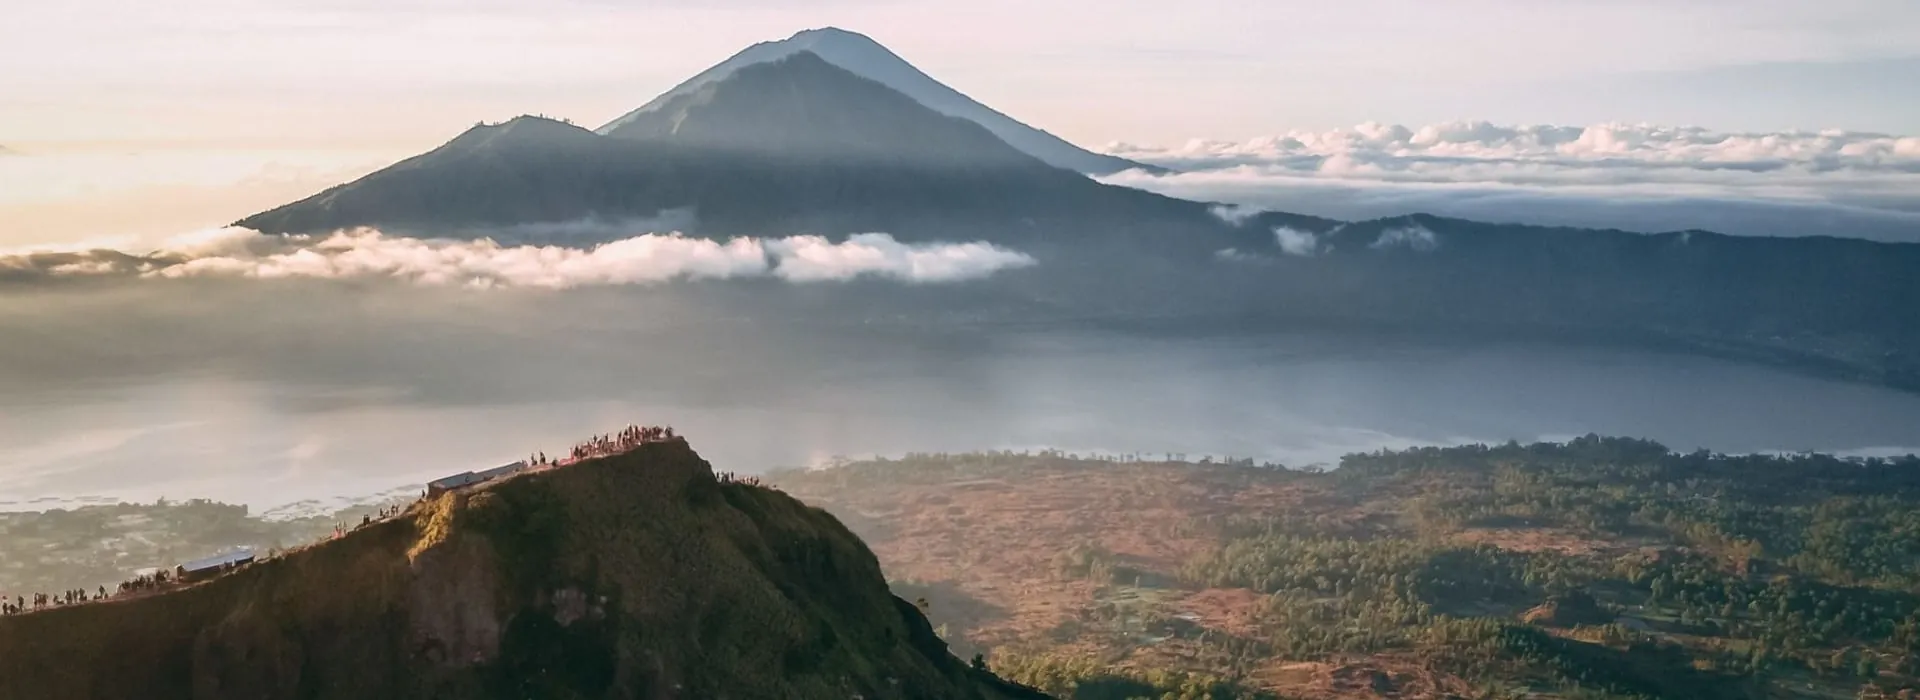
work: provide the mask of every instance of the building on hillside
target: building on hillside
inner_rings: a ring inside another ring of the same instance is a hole
[[[242,547],[225,553],[187,562],[176,567],[175,571],[176,579],[182,581],[189,581],[212,577],[224,572],[250,563],[255,560],[255,555],[251,548]]]
[[[477,472],[469,471],[441,478],[428,483],[428,492],[430,496],[436,496],[443,493],[496,479],[508,477],[527,470],[528,466],[524,460],[506,465]]]
[[[476,473],[482,481],[486,481],[511,476],[526,470],[528,465],[524,460]]]
[[[478,483],[482,480],[475,472],[468,471],[441,478],[428,483],[428,493],[433,497],[449,491]]]

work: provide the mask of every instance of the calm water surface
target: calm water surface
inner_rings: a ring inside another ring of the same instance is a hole
[[[718,468],[743,471],[821,463],[842,456],[1005,448],[1255,457],[1290,465],[1333,464],[1345,453],[1408,445],[1564,438],[1589,432],[1653,438],[1679,450],[1905,453],[1920,445],[1920,396],[1715,360],[1547,345],[1434,343],[1309,334],[1172,340],[1092,333],[957,333],[935,337],[826,333],[776,338],[738,333],[669,342],[613,331],[567,344],[517,338],[495,342],[443,329],[365,339],[326,356],[337,361],[269,371],[234,358],[110,381],[13,382],[0,401],[0,509],[41,508],[88,498],[211,497],[265,508],[297,501],[364,496],[463,470],[506,463],[539,448],[556,453],[578,438],[633,422],[674,424]]]

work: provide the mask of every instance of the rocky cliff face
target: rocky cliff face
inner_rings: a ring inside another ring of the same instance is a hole
[[[717,480],[707,463],[682,442],[672,442],[421,502],[404,515],[180,591],[0,619],[0,698],[866,698],[993,699],[1043,697],[970,668],[950,654],[915,608],[889,593],[873,554],[834,518],[774,490]]]

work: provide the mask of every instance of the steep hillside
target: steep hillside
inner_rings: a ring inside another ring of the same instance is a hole
[[[0,618],[0,699],[87,698],[944,698],[981,700],[1043,697],[974,670],[951,655],[915,607],[890,594],[872,552],[832,517],[771,489],[717,480],[708,464],[682,442],[646,444],[632,452],[421,501],[401,517],[361,528],[340,539],[262,562],[215,580],[168,593]]]
[[[1113,156],[1089,152],[1047,132],[1029,126],[974,100],[927,75],[873,39],[858,33],[830,27],[799,32],[788,39],[758,43],[698,74],[637,109],[600,128],[599,133],[624,137],[637,133],[632,125],[646,121],[651,113],[666,110],[670,104],[751,66],[778,61],[804,52],[813,54],[840,68],[886,86],[937,112],[978,124],[1014,148],[1054,166],[1091,174],[1109,174],[1130,169],[1165,170]]]

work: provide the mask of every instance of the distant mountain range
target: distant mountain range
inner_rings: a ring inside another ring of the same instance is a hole
[[[888,233],[903,241],[989,241],[1032,254],[1039,266],[999,276],[989,290],[917,292],[820,305],[834,313],[911,303],[892,312],[931,319],[939,309],[969,317],[1152,319],[1239,329],[1317,323],[1561,338],[1661,347],[1750,359],[1920,390],[1920,246],[1828,237],[1784,238],[1736,237],[1697,231],[1656,234],[1492,224],[1420,215],[1352,223],[1278,212],[1248,212],[1100,183],[1016,145],[988,119],[958,116],[890,85],[921,74],[863,36],[820,29],[750,49],[596,132],[534,116],[476,127],[432,151],[289,205],[243,219],[238,224],[272,233],[316,233],[357,226],[439,237],[490,237],[507,242],[553,239],[556,225],[591,221],[584,244],[669,228],[701,236]],[[882,74],[887,82],[856,74],[846,64]]]

